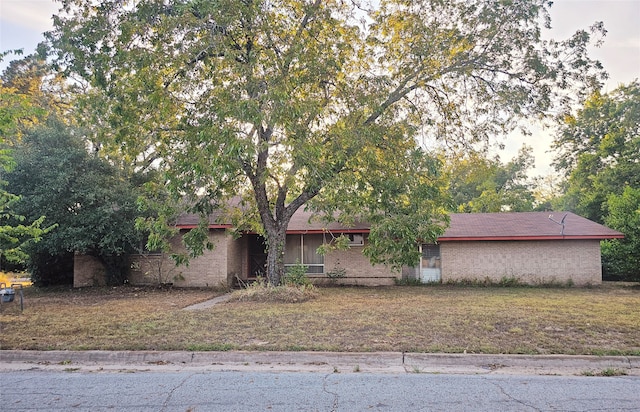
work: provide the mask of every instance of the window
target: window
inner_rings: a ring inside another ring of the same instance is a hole
[[[364,238],[363,234],[346,234],[349,239],[349,246],[351,247],[364,246]]]
[[[307,273],[312,274],[320,274],[324,273],[324,256],[318,254],[317,250],[323,243],[322,235],[317,235],[287,235],[286,242],[284,262],[286,267],[290,267],[299,264],[307,265]]]
[[[440,246],[437,244],[422,244],[422,268],[440,268]]]

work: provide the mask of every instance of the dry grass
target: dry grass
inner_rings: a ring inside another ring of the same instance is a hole
[[[163,290],[132,288],[43,291],[27,288],[24,314],[10,304],[2,307],[0,341],[1,349],[19,349],[246,350],[400,351],[490,353],[573,354],[613,354],[640,355],[640,288],[613,286],[588,289],[484,288],[453,286],[429,287],[341,288],[316,289],[317,298],[301,303],[285,303],[233,301],[200,311],[182,311],[183,307],[214,297],[216,293],[204,290]]]
[[[248,285],[244,288],[233,292],[229,300],[239,302],[280,303],[301,303],[318,297],[317,288],[311,285],[284,285],[275,287],[267,284],[257,282]]]

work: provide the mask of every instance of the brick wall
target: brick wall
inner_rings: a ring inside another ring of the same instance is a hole
[[[339,267],[346,269],[346,277],[338,280],[338,284],[355,285],[378,286],[385,285],[393,285],[396,278],[401,278],[401,274],[391,271],[391,269],[384,265],[372,265],[367,257],[362,254],[363,247],[350,247],[349,249],[332,251],[325,255],[325,273]],[[328,278],[325,276],[313,279],[319,284],[328,282]],[[365,246],[369,240],[365,238]]]
[[[76,253],[74,256],[74,276],[73,287],[82,287],[101,286],[105,284],[106,274],[106,270],[103,264],[95,257]]]
[[[576,285],[601,284],[601,268],[600,245],[599,240],[558,240],[556,241],[489,241],[445,242],[441,243],[442,281],[475,280],[483,281],[487,278],[493,281],[498,281],[503,278],[515,278],[524,283],[566,282],[570,280]]]
[[[139,255],[130,255],[130,264],[129,283],[135,285],[154,285],[170,283],[175,283],[175,278],[180,273],[181,268],[176,266],[174,262],[168,254],[149,254]]]
[[[205,250],[203,255],[191,260],[188,267],[181,267],[181,275],[184,280],[176,283],[176,286],[197,287],[215,287],[227,285],[227,264],[228,258],[227,256],[228,242],[232,240],[224,230],[210,230],[208,236],[209,240],[215,245],[213,250]],[[179,249],[184,250],[184,246],[180,243]]]
[[[225,286],[229,284],[230,269],[235,269],[236,265],[228,260],[229,248],[233,250],[235,241],[222,230],[209,231],[209,240],[215,245],[213,250],[204,250],[203,255],[190,259],[188,266],[176,266],[169,254],[132,255],[132,267],[130,278],[131,284],[147,284],[172,283],[178,287],[212,287]],[[171,241],[172,253],[185,253],[186,249],[181,240],[182,233]]]
[[[247,241],[246,237],[244,238],[233,239],[231,236],[227,236],[227,285],[232,286],[237,275],[240,279],[247,276],[242,274],[249,272],[243,272],[243,267],[248,266],[247,259]]]

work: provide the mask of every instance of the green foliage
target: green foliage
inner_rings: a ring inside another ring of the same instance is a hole
[[[611,278],[632,281],[640,281],[640,188],[633,188],[629,186],[624,189],[622,195],[611,194],[607,201],[608,214],[605,218],[605,223],[610,227],[624,233],[625,239],[615,239],[602,242],[602,253],[604,268],[604,275]]]
[[[56,225],[45,219],[42,212],[35,210],[30,213],[18,213],[21,197],[6,191],[7,183],[4,179],[16,165],[11,152],[19,144],[24,133],[35,125],[43,123],[50,113],[61,112],[65,109],[62,97],[67,89],[60,81],[60,76],[52,75],[44,59],[36,55],[32,55],[10,62],[0,76],[0,261],[23,264],[29,256],[27,250],[41,240],[42,236],[54,229]],[[21,55],[21,51],[0,53],[0,61],[11,54]]]
[[[129,179],[108,163],[89,153],[76,131],[52,120],[46,126],[29,131],[15,151],[16,166],[7,176],[10,190],[21,197],[16,204],[16,210],[30,220],[44,214],[49,224],[56,224],[57,228],[44,236],[40,242],[31,245],[27,250],[30,256],[30,266],[36,281],[46,283],[62,274],[49,272],[49,260],[75,252],[92,255],[100,259],[107,268],[110,283],[121,284],[126,275],[125,255],[141,249],[141,234],[135,230],[134,223],[138,213],[136,202],[138,191]],[[67,280],[72,279],[72,274],[68,274]]]
[[[627,85],[623,85],[609,94],[595,93],[586,100],[583,106],[577,113],[565,116],[564,121],[554,141],[554,147],[558,152],[555,162],[557,170],[565,171],[568,176],[565,188],[565,194],[559,203],[558,208],[573,211],[592,220],[603,223],[607,214],[606,203],[610,194],[621,195],[627,185],[633,188],[640,188],[640,164],[637,160],[640,151],[640,84],[636,81]]]
[[[25,131],[39,124],[43,124],[51,114],[62,114],[68,111],[67,101],[70,88],[62,80],[62,75],[52,72],[44,58],[36,54],[11,61],[0,76],[0,135],[5,145],[12,146],[18,143]]]
[[[517,278],[513,277],[502,277],[497,283],[498,286],[505,287],[510,287],[519,286],[523,283]]]
[[[522,117],[543,116],[597,84],[602,67],[585,54],[592,35],[604,31],[597,26],[592,33],[580,31],[565,41],[542,41],[540,24],[549,27],[548,1],[532,0],[516,3],[497,0],[482,2],[439,0],[365,2],[323,1],[169,1],[145,0],[126,4],[118,0],[66,0],[63,14],[55,17],[55,28],[49,35],[55,64],[87,88],[74,105],[90,133],[91,145],[126,168],[161,167],[167,174],[167,187],[175,196],[187,198],[188,209],[204,214],[238,196],[242,199],[234,213],[241,228],[250,227],[265,235],[269,252],[267,274],[270,283],[277,285],[285,272],[281,256],[286,228],[295,211],[307,204],[328,220],[371,222],[372,228],[365,254],[374,262],[397,268],[419,261],[418,243],[435,239],[444,229],[446,192],[438,163],[416,140],[436,139],[457,146],[488,141],[489,136],[508,133]]]
[[[474,279],[458,279],[449,281],[444,284],[451,286],[491,287],[520,288],[570,288],[574,286],[574,283],[572,279],[563,282],[554,280],[550,280],[533,283],[527,283],[518,278],[514,277],[503,276],[497,281],[488,277],[482,280]]]
[[[609,94],[595,93],[586,100],[583,107],[574,115],[567,115],[554,143],[557,150],[556,167],[567,172],[568,178],[565,185],[565,195],[560,199],[558,207],[573,211],[595,221],[605,224],[624,233],[626,239],[606,241],[601,244],[605,277],[613,279],[640,279],[640,235],[639,231],[640,223],[639,213],[640,163],[637,158],[640,150],[640,85],[637,80],[629,84],[621,86]]]
[[[331,251],[340,250],[348,250],[350,241],[349,237],[343,234],[336,236],[329,232],[330,238],[328,241],[325,239],[322,245],[318,247],[316,252],[320,255],[324,256]]]
[[[394,278],[394,284],[397,286],[422,286],[426,284],[422,282],[420,278],[401,278],[403,279]]]
[[[582,376],[586,376],[590,377],[597,376],[605,376],[609,377],[614,376],[624,376],[629,375],[627,371],[623,369],[613,368],[607,368],[600,371],[586,370],[581,373]]]
[[[298,262],[296,264],[287,268],[285,275],[282,280],[283,285],[296,286],[303,286],[312,285],[307,275],[308,267]]]
[[[337,264],[333,269],[327,272],[326,275],[333,283],[336,283],[338,280],[346,277],[346,269],[338,266]]]
[[[380,146],[368,148],[349,161],[354,172],[343,173],[335,177],[332,182],[326,184],[321,195],[311,200],[309,206],[314,210],[325,213],[326,222],[336,220],[346,226],[359,222],[370,222],[371,229],[363,252],[373,264],[385,264],[398,271],[405,265],[413,266],[419,261],[420,255],[418,246],[420,242],[433,242],[443,231],[448,220],[445,207],[448,197],[445,180],[440,172],[441,162],[421,149],[413,147],[413,141],[397,137],[396,139],[381,137]],[[347,239],[339,237],[334,244],[338,249]]]
[[[29,245],[37,242],[48,232],[52,230],[56,226],[50,226],[46,228],[42,227],[45,217],[40,216],[30,220],[28,224],[24,224],[26,218],[15,211],[16,204],[21,198],[5,190],[7,182],[3,180],[5,174],[9,172],[14,165],[13,161],[9,155],[8,149],[0,149],[0,263],[3,261],[16,264],[21,264],[25,262],[28,256],[24,249]]]
[[[449,157],[446,162],[446,172],[449,183],[449,189],[452,195],[453,211],[457,212],[474,213],[500,212],[507,211],[520,212],[533,210],[534,197],[532,192],[533,184],[527,177],[527,173],[533,165],[534,161],[530,147],[525,146],[519,150],[519,155],[504,165],[497,156],[493,159],[488,158],[482,153],[472,152],[460,157]]]
[[[234,350],[238,349],[237,345],[225,343],[194,343],[190,344],[187,344],[186,351],[194,351],[198,352],[203,351],[212,351],[221,352]]]

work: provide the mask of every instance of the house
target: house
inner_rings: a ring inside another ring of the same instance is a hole
[[[527,283],[571,282],[576,285],[600,284],[601,276],[600,240],[622,238],[623,234],[572,213],[556,212],[551,215],[547,212],[470,214],[451,214],[449,227],[436,243],[420,245],[422,258],[417,268],[408,267],[397,273],[382,265],[372,265],[362,252],[368,241],[369,224],[359,223],[346,227],[338,223],[325,224],[311,219],[309,212],[299,211],[293,217],[288,227],[285,251],[285,265],[289,266],[301,263],[307,267],[309,277],[317,284],[331,281],[326,274],[342,271],[347,275],[339,280],[341,284],[366,285],[390,285],[400,278],[420,278],[423,282],[494,281],[510,278]],[[227,232],[231,225],[217,223],[212,217],[209,228],[209,240],[215,244],[215,248],[192,260],[189,265],[176,267],[168,256],[163,254],[132,255],[130,283],[135,284],[169,283],[183,287],[211,287],[231,284],[264,276],[266,257],[263,239],[255,233],[247,233],[236,239]],[[100,284],[104,276],[101,266],[90,256],[77,255],[74,267],[74,286],[79,287]],[[317,248],[340,234],[348,235],[350,242],[348,250],[334,250],[323,256],[316,252]],[[185,214],[177,222],[181,235],[197,226],[199,217]],[[173,251],[184,251],[180,235],[172,240]]]
[[[526,212],[517,213],[451,214],[449,227],[438,240],[438,245],[427,247],[427,253],[435,254],[439,248],[439,258],[441,262],[441,278],[443,282],[466,280],[484,280],[499,281],[504,278],[512,278],[524,283],[538,284],[570,281],[576,285],[591,285],[600,284],[602,280],[600,241],[606,239],[623,238],[623,234],[575,214],[566,212]],[[422,269],[426,266],[424,262],[428,256],[423,248]],[[422,273],[423,278],[430,275]]]

